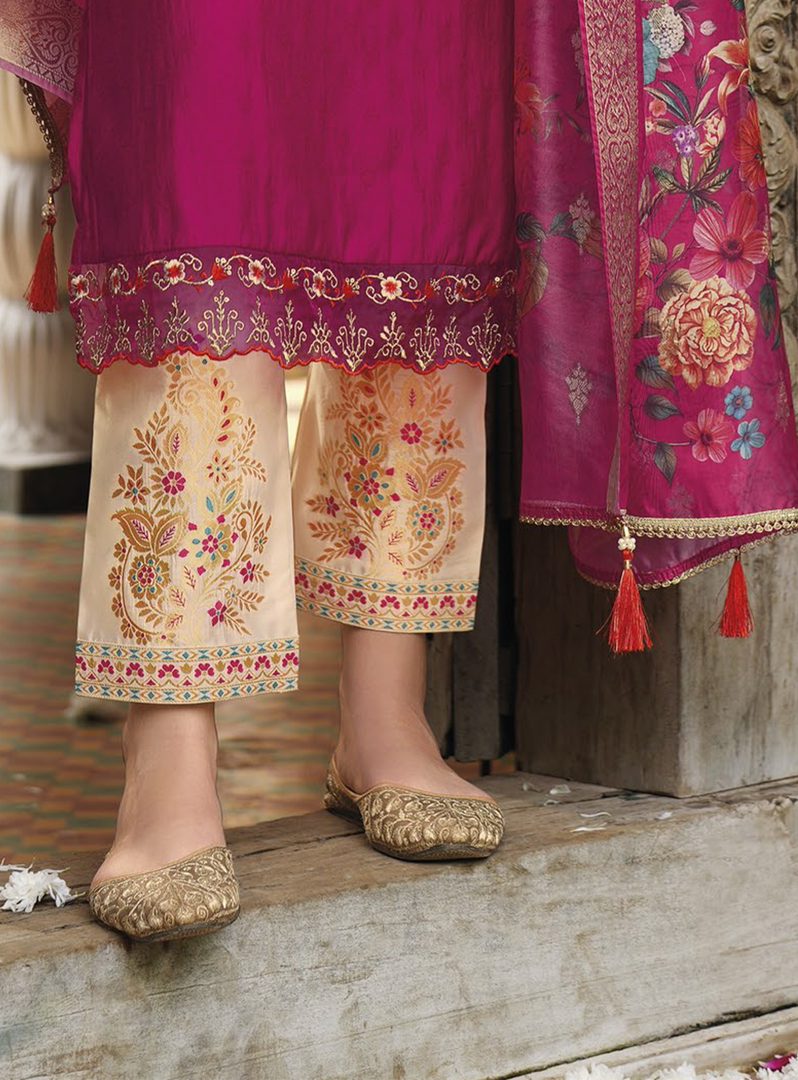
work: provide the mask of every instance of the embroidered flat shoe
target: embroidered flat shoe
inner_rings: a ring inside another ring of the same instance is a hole
[[[238,883],[233,870],[232,855],[228,847],[212,846],[198,851],[157,869],[127,876],[109,878],[90,890],[88,900],[91,911],[97,920],[139,942],[195,936],[219,929],[234,921],[240,910]]]
[[[489,798],[444,795],[403,786],[379,784],[360,794],[353,792],[341,780],[333,758],[328,767],[324,805],[328,810],[361,822],[369,843],[377,850],[397,858],[416,861],[479,858],[489,856],[500,843],[504,829],[504,819],[499,806]]]

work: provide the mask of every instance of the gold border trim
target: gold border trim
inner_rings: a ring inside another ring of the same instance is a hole
[[[19,81],[28,104],[41,132],[50,157],[50,165],[53,187],[57,189],[63,183],[65,174],[65,149],[58,129],[47,105],[44,91],[35,84],[19,76]]]
[[[661,590],[680,583],[695,576],[703,571],[728,560],[732,559],[737,555],[764,544],[769,543],[785,534],[773,532],[768,535],[750,541],[742,545],[731,548],[719,554],[706,559],[699,564],[665,581],[651,582],[641,582],[638,578],[638,587],[643,591]],[[577,571],[582,578],[589,583],[612,592],[617,591],[617,584],[597,579],[585,573],[576,566]]]
[[[765,532],[769,533],[798,531],[798,508],[786,508],[782,510],[762,511],[754,514],[712,518],[676,518],[662,519],[625,515],[610,519],[540,518],[529,515],[519,515],[519,519],[523,524],[546,525],[559,525],[596,528],[611,532],[620,532],[624,525],[634,536],[664,539],[668,538],[703,539],[742,536],[752,533]]]

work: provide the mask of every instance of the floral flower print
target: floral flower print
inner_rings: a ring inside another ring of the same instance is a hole
[[[529,133],[536,134],[546,103],[537,85],[531,81],[530,76],[531,72],[529,64],[524,58],[518,56],[515,67],[515,108],[518,134],[523,135]]]
[[[662,367],[673,375],[680,375],[693,390],[703,383],[716,387],[726,385],[735,371],[747,369],[753,361],[757,316],[746,293],[734,289],[725,279],[716,276],[704,281],[692,281],[687,290],[672,297],[664,306],[661,313],[662,337],[659,348],[659,360]]]
[[[433,442],[433,447],[436,452],[445,455],[449,453],[454,449],[460,449],[464,448],[464,444],[454,420],[442,420],[439,430]]]
[[[768,238],[764,232],[756,228],[758,206],[755,198],[749,191],[742,191],[735,197],[728,214],[727,223],[713,208],[705,208],[698,215],[694,224],[693,235],[700,248],[693,258],[689,269],[694,279],[703,280],[716,275],[725,277],[734,289],[747,288],[753,281],[755,272],[754,267],[766,260],[769,248]]]
[[[173,470],[169,470],[161,477],[161,483],[165,494],[170,495],[174,495],[178,494],[184,490],[186,482],[185,478],[179,471]]]
[[[749,46],[747,37],[740,40],[728,40],[720,43],[707,54],[710,61],[717,58],[730,65],[731,69],[723,78],[718,89],[718,103],[722,113],[727,114],[727,100],[730,94],[747,85],[749,78]]]
[[[133,592],[138,596],[148,593],[152,595],[158,594],[168,575],[168,567],[164,562],[150,555],[138,557],[133,561],[128,577]]]
[[[765,442],[765,435],[759,430],[760,422],[757,418],[750,421],[743,421],[737,427],[738,437],[731,443],[731,449],[739,454],[744,460],[748,460],[752,457],[753,449],[762,447]]]
[[[223,456],[217,451],[215,451],[210,461],[206,466],[206,470],[208,474],[208,478],[218,484],[226,482],[230,479],[232,466],[229,457]]]
[[[420,443],[424,436],[424,432],[415,421],[411,421],[404,424],[400,431],[400,436],[403,441],[411,445]]]
[[[263,283],[266,277],[266,270],[263,262],[259,260],[250,260],[248,267],[248,278],[252,283],[257,284]]]
[[[71,280],[71,288],[75,298],[79,300],[89,295],[89,283],[88,278],[84,275],[74,275]]]
[[[701,157],[705,157],[718,147],[724,139],[726,132],[726,118],[718,112],[713,112],[706,117],[703,122],[703,138],[697,147],[697,152]]]
[[[650,27],[650,37],[657,49],[661,59],[668,59],[675,55],[685,45],[685,25],[678,13],[666,3],[650,12],[647,20]]]
[[[359,536],[352,536],[349,542],[348,554],[360,559],[366,551],[366,546]]]
[[[673,141],[678,154],[683,157],[687,157],[692,156],[697,147],[700,137],[699,131],[692,125],[681,125],[674,129],[672,135]]]
[[[731,144],[732,152],[739,162],[739,177],[751,191],[755,191],[765,186],[766,177],[757,109],[753,100],[749,105],[746,115],[738,124]]]
[[[225,523],[225,515],[218,515],[214,526],[206,526],[202,536],[193,538],[192,543],[197,546],[196,557],[201,558],[206,557],[213,563],[217,557],[223,557],[229,554],[231,546],[230,528]]]
[[[118,487],[113,493],[113,497],[122,497],[135,505],[144,503],[151,490],[144,482],[143,473],[143,467],[134,467],[127,464],[127,477],[119,475],[117,481]]]
[[[651,30],[651,25],[647,19],[642,19],[643,61],[643,79],[644,85],[648,85],[655,81],[660,56],[659,51],[655,43],[652,39]]]
[[[432,539],[437,536],[444,524],[441,504],[423,501],[414,509],[411,519],[411,528],[418,539]]]
[[[753,404],[753,398],[749,387],[740,387],[738,386],[731,389],[724,399],[725,411],[727,415],[741,421]]]
[[[185,280],[186,275],[184,263],[178,259],[171,259],[164,262],[164,269],[166,276],[166,280],[171,284],[176,284]]]
[[[224,622],[224,618],[226,611],[226,606],[222,601],[218,600],[207,612],[210,617],[211,625],[215,626],[220,623]]]
[[[727,447],[734,434],[734,427],[728,419],[713,410],[708,409],[700,411],[696,420],[684,423],[684,433],[691,442],[693,457],[700,462],[710,460],[715,463],[721,463],[727,456]]]
[[[399,497],[392,489],[393,468],[386,469],[384,473],[378,466],[368,467],[366,459],[361,458],[358,466],[354,472],[347,471],[343,474],[349,488],[351,505],[355,506],[360,505],[371,510],[375,515],[379,516],[387,499],[398,501]]]
[[[402,296],[402,284],[396,277],[382,277],[380,282],[381,294],[388,299],[395,299]]]

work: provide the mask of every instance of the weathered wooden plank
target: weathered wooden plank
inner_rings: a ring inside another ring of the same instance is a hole
[[[505,808],[509,831],[499,851],[483,863],[408,864],[381,856],[346,822],[320,812],[231,833],[245,907],[239,922],[215,936],[158,946],[129,946],[91,921],[84,901],[66,908],[0,918],[0,1074],[5,1080],[155,1077],[159,1080],[276,1078],[478,1080],[528,1071],[667,1036],[727,1016],[785,1008],[798,1001],[797,783],[683,800],[587,788],[551,796],[554,778],[517,776],[485,780]],[[74,871],[86,881],[93,861],[85,858]],[[575,832],[605,821],[600,832]]]
[[[657,1070],[675,1068],[686,1062],[699,1071],[749,1068],[758,1062],[786,1052],[794,1052],[798,1044],[798,1008],[789,1008],[766,1015],[716,1025],[640,1046],[626,1048],[612,1053],[527,1073],[516,1080],[561,1080],[567,1072],[600,1064],[608,1067],[624,1069],[624,1075],[634,1080],[647,1078]]]

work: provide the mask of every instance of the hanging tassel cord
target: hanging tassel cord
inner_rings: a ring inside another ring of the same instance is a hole
[[[744,638],[750,636],[754,627],[754,623],[749,603],[745,576],[739,552],[735,556],[728,582],[727,593],[723,609],[717,628],[717,633],[723,637],[732,638]]]
[[[56,222],[56,211],[54,195],[55,188],[51,188],[46,202],[42,208],[42,224],[46,228],[32,276],[25,294],[25,298],[31,310],[42,313],[51,313],[59,309],[58,280],[53,233]]]
[[[603,632],[612,651],[616,654],[640,652],[653,647],[647,619],[641,600],[639,588],[632,565],[636,543],[624,526],[623,535],[619,540],[618,544],[624,564],[617,593],[610,616],[598,632]]]

